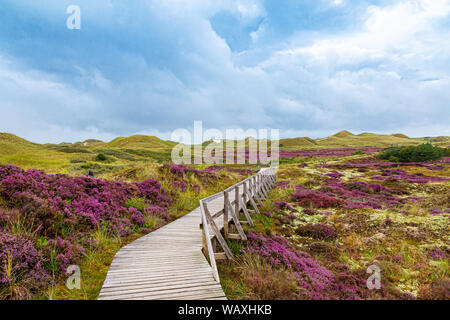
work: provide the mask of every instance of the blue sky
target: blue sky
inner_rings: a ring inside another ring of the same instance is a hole
[[[353,0],[212,0],[117,1],[113,0],[49,0],[45,1],[3,0],[0,12],[0,131],[13,133],[36,142],[80,141],[89,138],[109,139],[138,133],[157,135],[168,140],[172,131],[178,128],[192,128],[194,120],[203,120],[205,127],[222,129],[235,127],[280,129],[281,137],[309,136],[314,138],[326,136],[344,129],[354,132],[403,133],[413,136],[450,135],[450,0],[357,1]],[[69,30],[66,26],[66,8],[73,4],[81,7],[81,30]]]

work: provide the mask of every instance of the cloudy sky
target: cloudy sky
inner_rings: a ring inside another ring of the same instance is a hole
[[[1,0],[0,12],[0,132],[10,132],[36,142],[76,141],[91,138],[107,139],[139,133],[156,135],[168,139],[172,131],[178,128],[192,128],[194,120],[203,120],[204,126],[210,128],[278,128],[282,137],[308,136],[323,137],[344,129],[354,132],[403,133],[413,136],[450,135],[450,0],[163,0],[122,1],[116,0],[48,0],[44,1],[16,0]],[[81,30],[70,30],[66,27],[67,7],[73,4],[81,7]]]

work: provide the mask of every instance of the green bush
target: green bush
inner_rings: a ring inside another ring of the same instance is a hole
[[[95,159],[97,161],[104,161],[108,160],[108,158],[105,154],[101,153],[97,155]]]
[[[444,156],[446,157],[450,157],[450,147],[448,147],[444,149]]]
[[[393,162],[420,162],[427,161],[436,160],[444,156],[445,150],[439,147],[433,145],[429,143],[425,143],[417,146],[399,147],[391,148],[384,150],[379,153],[377,157],[380,159],[387,160]]]
[[[131,206],[132,207],[140,211],[143,211],[148,205],[145,198],[141,198],[133,197],[128,200],[125,205],[128,210]]]

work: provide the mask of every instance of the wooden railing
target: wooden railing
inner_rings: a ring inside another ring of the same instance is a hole
[[[203,252],[210,263],[213,270],[214,277],[216,281],[220,282],[217,267],[216,260],[233,258],[233,254],[227,244],[226,239],[232,239],[247,240],[247,237],[243,230],[242,225],[248,225],[253,226],[253,222],[250,215],[250,211],[260,214],[257,204],[261,206],[263,201],[268,197],[270,190],[276,182],[275,169],[271,168],[263,168],[256,174],[232,186],[225,190],[206,198],[200,200],[201,219],[201,223],[203,242]],[[217,252],[218,243],[223,250],[222,252]],[[245,221],[241,221],[242,212],[245,217]],[[247,208],[248,203],[252,206],[253,210]]]

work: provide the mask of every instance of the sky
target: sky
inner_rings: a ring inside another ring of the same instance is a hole
[[[202,120],[204,128],[279,129],[281,138],[305,136],[315,138],[327,136],[342,130],[354,132],[404,133],[412,137],[450,135],[450,0],[309,0],[148,0],[136,1],[102,0],[48,0],[44,1],[2,0],[0,8],[0,132],[9,132],[35,142],[46,143],[72,142],[95,138],[107,141],[119,136],[147,134],[169,139],[173,131],[180,128],[192,129],[195,120]],[[81,14],[81,29],[68,29],[66,23],[70,15],[66,11],[71,4],[79,6]]]

